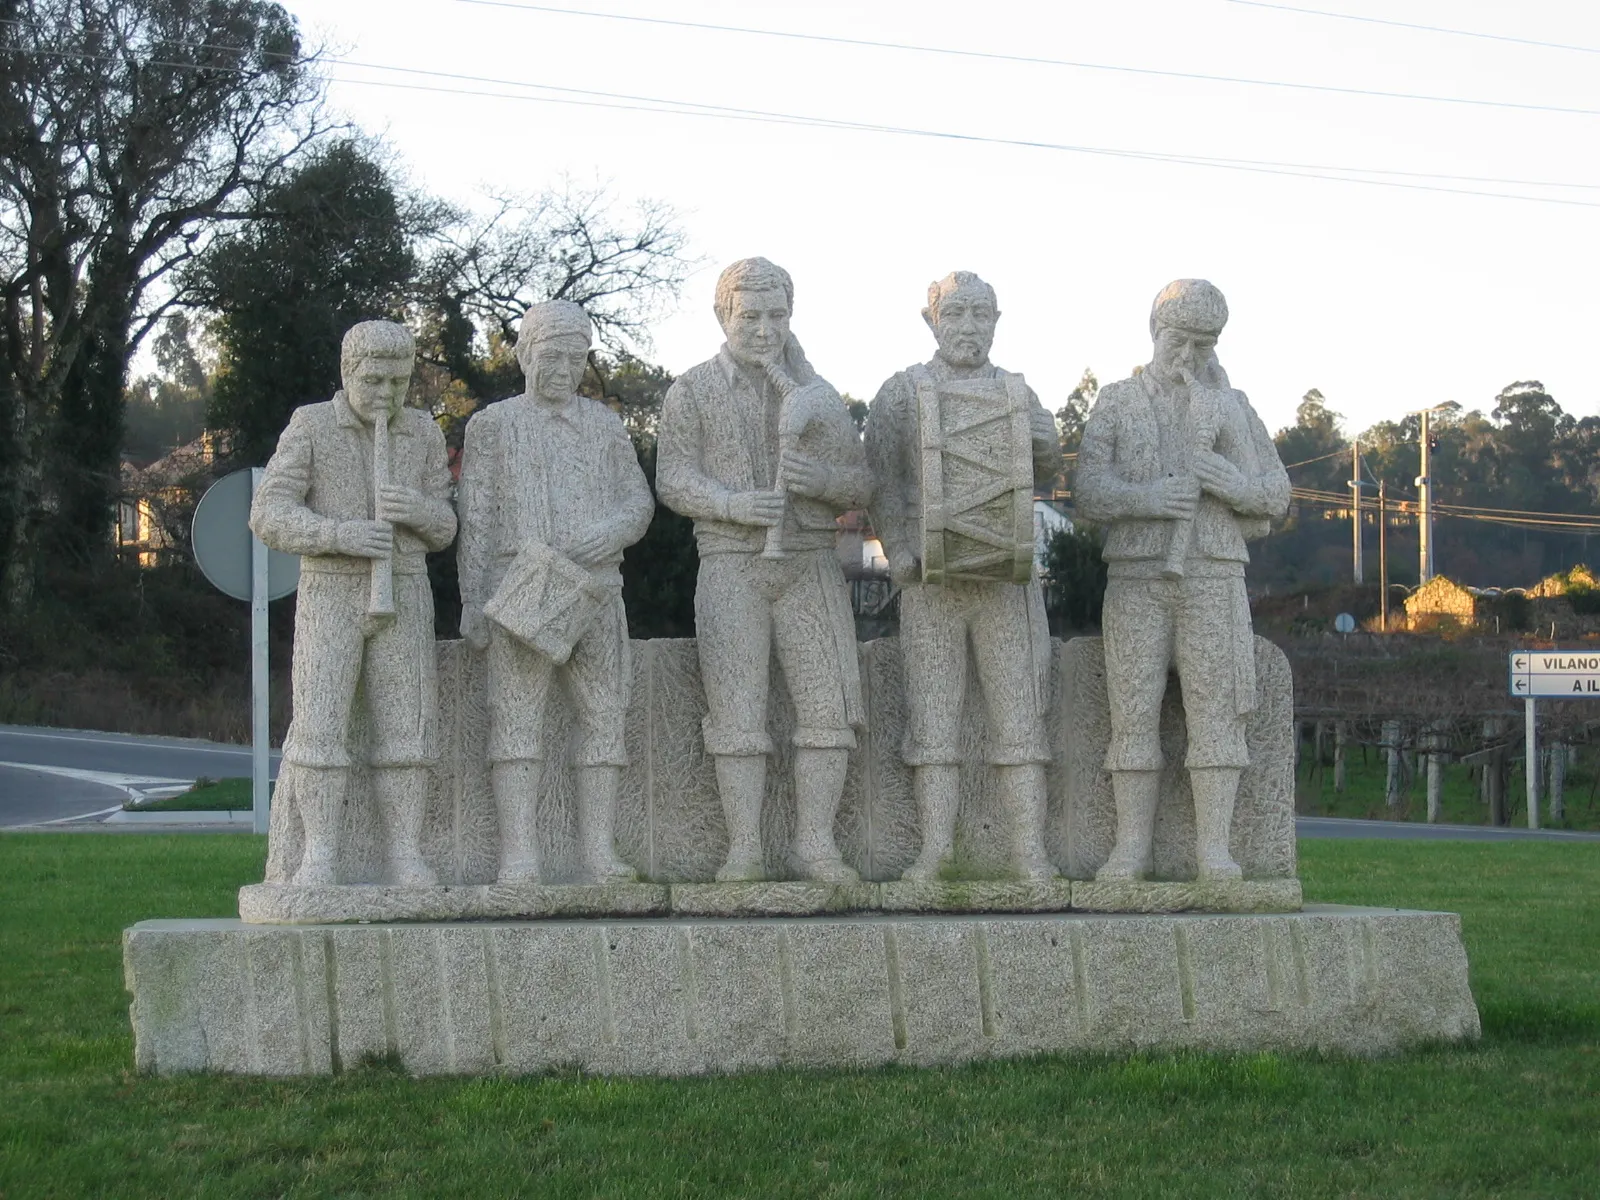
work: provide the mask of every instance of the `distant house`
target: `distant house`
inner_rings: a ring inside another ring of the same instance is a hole
[[[1438,575],[1406,597],[1404,607],[1408,626],[1413,629],[1436,624],[1442,619],[1464,626],[1470,626],[1477,621],[1480,598],[1474,591],[1442,575]]]
[[[228,447],[225,436],[206,433],[143,468],[127,461],[122,462],[120,495],[117,507],[115,536],[119,557],[130,558],[143,567],[153,567],[187,546],[187,526],[200,495],[215,478],[218,462],[226,457]]]
[[[1529,599],[1544,599],[1570,596],[1576,593],[1588,594],[1600,591],[1600,580],[1586,565],[1578,564],[1564,572],[1548,576],[1528,591]]]
[[[1578,564],[1566,571],[1548,576],[1527,592],[1531,603],[1530,624],[1534,630],[1548,630],[1551,637],[1588,637],[1600,634],[1600,578],[1586,565]]]

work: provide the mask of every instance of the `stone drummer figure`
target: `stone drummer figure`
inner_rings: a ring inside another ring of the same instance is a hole
[[[969,640],[982,690],[990,735],[989,762],[999,770],[1005,810],[1013,824],[1013,869],[1024,879],[1048,879],[1056,874],[1043,849],[1042,834],[1046,803],[1045,765],[1051,760],[1044,725],[1051,648],[1040,584],[961,580],[936,585],[922,583],[923,499],[920,491],[918,385],[928,381],[1006,378],[1007,373],[988,361],[999,315],[994,289],[973,273],[959,270],[930,286],[923,316],[938,342],[934,358],[894,375],[882,385],[871,407],[864,441],[875,485],[872,522],[885,547],[893,580],[901,586],[901,640],[909,715],[903,757],[913,769],[923,840],[921,853],[901,878],[932,880],[952,856],[960,778],[960,719],[967,675]],[[1035,479],[1048,482],[1060,466],[1060,447],[1054,422],[1029,388]]]
[[[295,796],[304,832],[304,850],[292,883],[305,885],[337,883],[338,837],[352,760],[349,720],[358,690],[365,696],[376,801],[386,834],[393,883],[431,887],[437,880],[420,855],[419,839],[428,789],[428,768],[438,760],[433,602],[424,553],[449,546],[456,532],[444,438],[427,413],[403,406],[415,360],[411,333],[398,324],[374,320],[353,326],[342,339],[341,368],[344,388],[329,401],[296,408],[264,473],[252,505],[250,527],[270,548],[302,556],[296,611],[292,671],[293,717],[282,759],[297,768]],[[369,616],[374,570],[392,571],[393,616]],[[387,483],[375,494],[375,424],[388,425]]]
[[[718,354],[679,377],[665,399],[660,425],[658,489],[663,502],[694,520],[700,560],[695,603],[698,650],[708,707],[703,739],[714,763],[731,845],[719,881],[763,879],[760,815],[771,743],[766,726],[770,652],[774,642],[796,711],[795,793],[798,818],[790,865],[803,878],[833,883],[853,882],[858,875],[841,860],[832,830],[863,709],[852,613],[835,547],[837,515],[866,502],[869,484],[860,442],[842,398],[811,367],[789,329],[794,289],[789,273],[760,257],[737,261],[722,272],[715,289],[715,311],[727,341]]]
[[[624,549],[643,537],[655,509],[648,485],[621,420],[603,404],[578,394],[592,340],[592,323],[578,304],[557,300],[533,305],[521,322],[516,352],[526,378],[525,392],[476,412],[466,428],[459,496],[462,529],[458,556],[463,636],[474,649],[487,650],[490,781],[500,823],[499,881],[536,880],[540,874],[536,837],[536,803],[550,750],[545,744],[546,718],[555,677],[562,674],[575,705],[579,736],[576,783],[580,869],[585,883],[634,879],[636,872],[615,854],[614,833],[621,772],[626,763],[624,725],[632,674],[620,566]],[[530,546],[554,552],[597,600],[562,664],[484,613],[515,563]]]
[[[1286,512],[1291,485],[1268,433],[1243,392],[1231,388],[1214,350],[1229,313],[1221,291],[1204,280],[1179,280],[1162,289],[1151,310],[1154,358],[1136,377],[1103,388],[1088,419],[1077,464],[1077,507],[1082,517],[1110,525],[1104,552],[1109,577],[1103,612],[1105,660],[1110,703],[1111,741],[1104,766],[1111,773],[1116,809],[1116,845],[1097,879],[1138,879],[1151,872],[1153,831],[1162,766],[1158,721],[1170,667],[1178,672],[1187,720],[1189,770],[1196,814],[1198,875],[1203,878],[1239,878],[1240,870],[1230,854],[1230,831],[1241,771],[1249,762],[1244,725],[1257,704],[1252,625],[1245,586],[1246,538],[1265,535],[1269,520]]]

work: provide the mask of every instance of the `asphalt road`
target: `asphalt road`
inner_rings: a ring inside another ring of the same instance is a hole
[[[250,748],[193,740],[0,725],[0,827],[74,820],[116,808],[133,794],[178,789],[199,777],[241,777],[250,774]],[[271,759],[272,774],[276,775],[277,752]]]
[[[60,777],[19,767],[0,766],[0,827],[37,824],[96,812],[120,805],[127,795],[123,790],[105,784],[81,779]]]

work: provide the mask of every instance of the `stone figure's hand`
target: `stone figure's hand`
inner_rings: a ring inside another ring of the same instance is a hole
[[[460,616],[460,632],[470,648],[480,652],[486,649],[489,641],[489,622],[481,607],[474,605],[464,605]]]
[[[378,520],[418,528],[427,523],[428,517],[426,497],[416,489],[396,484],[388,484],[381,489],[377,497],[376,514]]]
[[[901,551],[891,557],[889,567],[891,581],[898,587],[920,583],[922,579],[922,569],[920,560],[908,553]]]
[[[336,546],[338,553],[350,556],[376,559],[386,557],[392,553],[393,541],[392,527],[385,521],[350,520],[341,522],[337,529]]]
[[[1159,519],[1175,520],[1192,518],[1199,498],[1199,483],[1192,477],[1177,478],[1169,476],[1152,484],[1149,493],[1149,510],[1147,516]]]
[[[774,491],[757,491],[735,493],[729,499],[727,520],[737,524],[768,527],[776,525],[782,519],[784,500],[782,495]]]
[[[1231,507],[1237,507],[1246,501],[1249,488],[1248,480],[1234,464],[1219,454],[1207,451],[1196,455],[1194,465],[1195,474],[1202,487]]]
[[[595,527],[565,549],[566,556],[579,565],[585,567],[592,567],[602,564],[612,557],[615,552],[615,536],[602,527]]]
[[[1226,387],[1226,378],[1213,346],[1203,349],[1196,349],[1191,358],[1178,362],[1176,368],[1185,385],[1191,388],[1198,385],[1214,389],[1220,389]]]
[[[831,482],[831,472],[827,466],[815,459],[792,450],[786,450],[782,455],[779,469],[783,476],[789,490],[804,496],[815,498],[825,495]]]

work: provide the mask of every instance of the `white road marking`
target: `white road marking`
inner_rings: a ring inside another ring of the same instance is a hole
[[[136,774],[96,771],[85,769],[17,762],[0,761],[0,767],[20,769],[119,788],[130,793],[136,790],[133,785],[143,784],[156,785],[189,785],[194,781],[173,777],[165,777]],[[142,795],[143,789],[137,789]]]
[[[20,829],[93,820],[97,818],[106,817],[124,811],[121,804],[110,808],[80,815],[35,822],[28,826],[19,826],[14,828]]]
[[[252,752],[249,747],[227,748],[190,744],[183,739],[144,741],[130,735],[126,737],[103,737],[87,735],[33,733],[14,730],[0,730],[0,738],[11,737],[48,740],[54,740],[150,749],[155,749],[249,757]],[[280,757],[281,751],[273,750],[271,755],[275,758]]]

